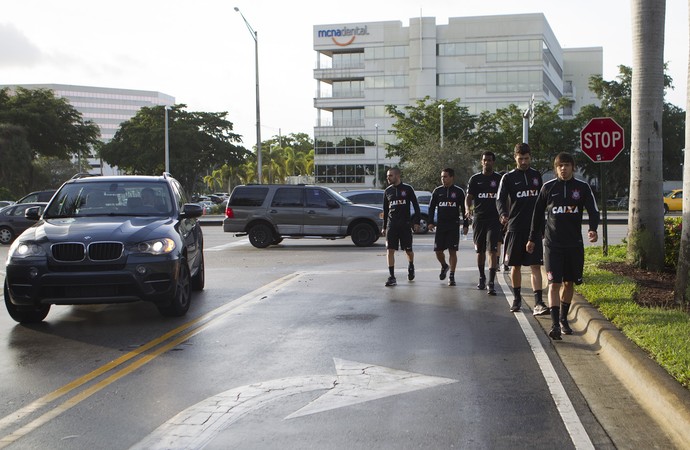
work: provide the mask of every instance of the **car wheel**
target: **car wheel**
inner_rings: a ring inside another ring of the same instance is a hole
[[[22,324],[37,323],[43,321],[50,311],[51,305],[42,305],[41,307],[37,308],[18,306],[13,304],[10,299],[10,295],[7,281],[4,282],[4,297],[7,310],[12,319]]]
[[[424,234],[428,233],[428,217],[424,215],[422,215],[419,222],[419,230],[416,234]]]
[[[159,311],[163,316],[174,317],[179,317],[185,315],[190,306],[191,292],[191,281],[190,272],[185,258],[182,258],[179,263],[179,271],[174,292],[168,304],[160,305],[158,307]]]
[[[275,237],[272,230],[270,226],[266,224],[261,223],[255,225],[251,227],[248,233],[249,240],[252,245],[257,248],[265,248],[271,245],[275,241]]]
[[[281,237],[279,237],[275,239],[274,240],[271,245],[276,245],[280,244],[283,240],[283,238]]]
[[[352,228],[351,238],[354,244],[359,247],[367,247],[372,245],[377,239],[377,235],[376,231],[372,225],[365,223],[359,223]]]
[[[9,244],[13,241],[14,237],[14,233],[13,232],[10,228],[6,227],[0,227],[0,244],[8,245]]]
[[[669,210],[668,204],[664,203],[664,215],[668,214]],[[0,232],[1,234],[1,229]]]
[[[191,284],[193,291],[202,291],[205,286],[205,267],[203,250],[202,248],[200,255],[200,263],[196,274],[192,277]]]

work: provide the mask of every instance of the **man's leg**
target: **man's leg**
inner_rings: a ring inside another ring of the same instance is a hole
[[[561,294],[561,283],[552,282],[549,286],[548,293],[548,297],[552,322],[552,326],[548,336],[555,340],[561,340],[560,312]]]
[[[560,313],[559,320],[561,328],[564,334],[568,335],[572,334],[572,330],[569,325],[567,318],[574,293],[574,286],[573,282],[569,281],[564,281],[563,286],[561,290],[560,297],[561,302],[560,309]]]
[[[451,248],[447,251],[449,251],[449,260],[450,270],[449,283],[448,281],[449,286],[454,286],[456,285],[455,280],[455,272],[457,264],[457,251]]]
[[[477,287],[480,290],[484,290],[486,281],[485,271],[486,257],[486,253],[480,249],[477,255],[477,265],[479,273],[480,278]]]
[[[389,277],[385,285],[388,286],[393,286],[397,284],[394,272],[395,260],[395,249],[387,249],[387,261],[389,272]]]
[[[510,309],[511,312],[516,312],[520,310],[522,300],[521,293],[521,266],[512,266],[510,269],[510,274],[512,286],[514,294],[514,299],[513,304]]]
[[[412,249],[411,248],[406,250],[405,250],[408,262],[408,280],[410,281],[414,280],[415,276],[414,259],[414,253]]]
[[[498,257],[497,252],[488,251],[489,259],[489,270],[488,293],[490,295],[496,295],[495,284],[494,284],[497,271],[497,267]]]

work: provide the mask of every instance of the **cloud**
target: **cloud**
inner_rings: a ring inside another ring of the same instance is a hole
[[[3,45],[0,45],[0,67],[29,67],[38,64],[45,56],[41,50],[34,44],[17,28],[11,24],[0,24],[0,41]]]

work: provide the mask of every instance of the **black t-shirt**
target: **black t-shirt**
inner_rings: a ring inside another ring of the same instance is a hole
[[[402,224],[411,224],[411,218],[410,205],[413,206],[415,214],[415,222],[419,224],[420,210],[417,198],[413,188],[409,184],[401,183],[397,185],[390,185],[385,189],[383,203],[384,222],[383,226],[385,230],[390,226],[394,226]]]
[[[480,172],[473,175],[470,179],[468,183],[467,193],[473,196],[473,204],[474,218],[475,222],[482,222],[498,220],[499,216],[496,206],[496,200],[499,186],[502,176],[494,171],[489,175]]]
[[[521,231],[527,233],[530,231],[535,202],[543,183],[541,173],[531,167],[524,171],[515,168],[503,176],[499,185],[498,197],[496,202],[499,216],[504,215],[509,216],[508,231]]]
[[[444,231],[459,227],[460,219],[463,218],[463,226],[468,226],[465,216],[465,193],[463,189],[455,185],[448,186],[450,187],[440,186],[433,191],[429,206],[428,219],[430,224],[435,224],[438,231]],[[435,213],[438,208],[437,216]]]

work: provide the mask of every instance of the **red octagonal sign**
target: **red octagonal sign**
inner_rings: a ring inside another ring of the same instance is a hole
[[[608,117],[591,119],[581,131],[581,150],[594,162],[611,162],[621,153],[624,147],[624,129],[613,119]]]

